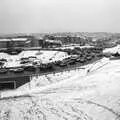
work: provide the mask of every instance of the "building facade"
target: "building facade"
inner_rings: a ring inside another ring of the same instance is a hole
[[[17,47],[29,47],[31,43],[30,44],[31,41],[26,38],[14,38],[10,39],[0,39],[0,48],[4,48]]]

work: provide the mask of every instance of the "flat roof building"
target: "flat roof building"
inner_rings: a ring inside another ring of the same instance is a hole
[[[13,47],[21,47],[30,46],[28,45],[31,41],[26,38],[14,38],[10,39],[6,38],[8,39],[0,39],[0,48],[4,48]]]

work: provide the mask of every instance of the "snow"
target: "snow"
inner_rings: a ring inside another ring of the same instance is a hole
[[[110,58],[105,58],[105,57],[102,59],[97,61],[90,65],[89,65],[87,69],[91,72],[96,71],[98,69],[102,68],[102,67],[110,62],[109,59]]]
[[[45,63],[52,62],[64,59],[65,58],[70,56],[65,52],[55,51],[41,51],[40,50],[41,54],[36,56],[38,57],[36,58],[41,59],[42,62]]]
[[[86,46],[81,46],[78,44],[71,44],[69,45],[65,45],[59,48],[64,50],[65,49],[75,49],[73,48],[78,47],[82,49],[85,48],[91,48],[95,46],[84,45]]]
[[[25,58],[27,57],[34,56],[37,58],[32,61],[37,60],[43,63],[47,63],[56,61],[61,60],[62,60],[67,57],[69,57],[69,56],[66,52],[54,51],[47,51],[43,50],[45,51],[41,50],[42,51],[33,50],[31,51],[22,51],[20,54],[16,55],[10,55],[6,53],[0,53],[0,59],[2,58],[7,59],[8,62],[5,62],[4,66],[7,67],[19,67],[21,66],[20,61],[21,58]]]
[[[117,45],[117,46],[110,48],[106,48],[104,51],[103,49],[103,53],[116,53],[116,52],[120,53],[120,45]]]
[[[32,86],[31,87],[31,88],[26,89],[27,84],[19,89],[15,91],[7,91],[6,95],[5,95],[5,92],[0,94],[4,96],[5,96],[16,95],[24,95],[23,97],[4,99],[0,101],[0,119],[2,120],[7,119],[12,120],[16,119],[21,120],[27,120],[25,119],[32,120],[69,120],[120,120],[120,93],[119,95],[120,89],[120,73],[119,75],[120,69],[120,60],[109,61],[111,60],[104,58],[103,59],[98,61],[95,63],[85,66],[86,70],[75,69],[77,70],[66,71],[62,73],[50,74],[46,76],[45,75],[41,76],[34,76],[31,81]],[[86,72],[90,68],[91,69],[89,73]],[[38,82],[40,85],[37,87]]]

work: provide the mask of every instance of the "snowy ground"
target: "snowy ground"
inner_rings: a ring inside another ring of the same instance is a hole
[[[36,56],[38,57],[36,58],[41,59],[42,62],[43,60],[43,63],[54,62],[55,61],[62,60],[67,57],[69,57],[69,56],[66,52],[54,51],[40,51],[41,54]]]
[[[5,99],[1,100],[0,103],[0,120],[55,120],[120,120],[120,93],[119,95],[120,89],[120,60],[109,61],[109,60],[105,58],[97,62],[86,67],[86,72],[83,72],[79,70],[75,71],[73,71],[67,74],[67,72],[59,75],[49,75],[53,81],[53,82],[42,86],[39,87],[41,88],[34,89],[34,88],[28,91],[24,90],[24,96],[20,97]],[[60,76],[64,76],[64,80],[60,80]],[[54,80],[53,79],[57,80],[60,82],[54,82]],[[65,78],[65,74],[69,76]],[[87,70],[90,69],[89,73]],[[35,81],[34,79],[32,82]],[[83,73],[82,75],[80,74]],[[51,77],[54,76],[56,77]],[[44,78],[39,78],[42,79]],[[18,92],[14,93],[15,94]]]
[[[64,59],[64,58],[69,57],[67,53],[58,51],[44,51],[46,50],[42,51],[43,50],[39,51],[35,50],[33,52],[33,50],[31,51],[22,51],[20,54],[16,55],[10,55],[6,53],[0,53],[0,59],[2,58],[7,59],[8,63],[7,61],[4,66],[9,67],[17,67],[21,66],[20,61],[21,58],[29,57],[31,56],[35,56],[36,58],[36,60],[38,60],[42,62],[43,63],[53,62],[56,61]]]
[[[116,53],[116,52],[120,53],[120,45],[118,45],[116,46],[111,48],[107,48],[102,52],[105,53]]]

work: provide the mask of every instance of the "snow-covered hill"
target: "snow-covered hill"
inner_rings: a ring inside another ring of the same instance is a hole
[[[119,60],[110,61],[105,59],[101,61],[98,61],[95,65],[97,66],[90,67],[93,65],[87,66],[86,67],[86,71],[82,72],[78,70],[79,71],[69,72],[73,74],[71,76],[69,73],[69,77],[65,77],[65,75],[63,72],[64,80],[60,80],[62,76],[62,74],[58,75],[53,75],[49,75],[49,79],[53,81],[53,82],[39,87],[35,90],[34,85],[32,90],[26,90],[21,92],[21,94],[24,93],[24,96],[6,99],[0,100],[0,120],[34,120],[120,120],[120,93],[119,95],[120,89],[120,60]],[[17,94],[18,91],[22,90],[20,89],[16,92],[10,92],[16,94]],[[90,72],[87,72],[88,68],[90,68]],[[55,79],[59,81],[60,82],[55,82],[54,83]],[[81,73],[85,73],[83,74],[81,76]],[[43,77],[46,79],[46,76]]]

